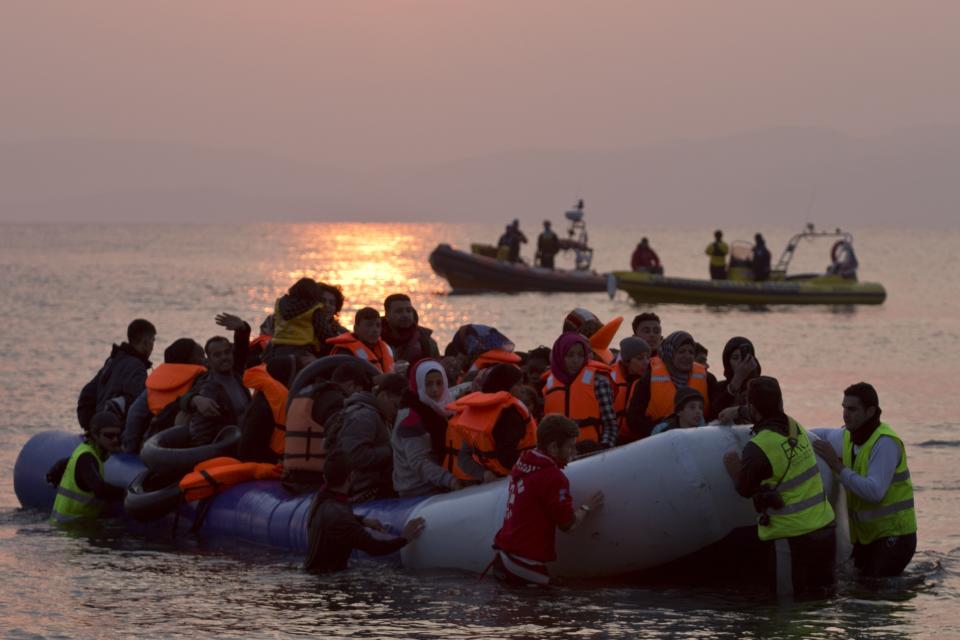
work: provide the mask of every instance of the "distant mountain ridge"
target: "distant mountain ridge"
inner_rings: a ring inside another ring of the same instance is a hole
[[[240,148],[220,148],[169,142],[47,140],[42,142],[0,143],[0,221],[102,221],[187,222],[340,220],[425,220],[480,221],[517,218],[533,223],[545,217],[555,218],[579,197],[587,199],[589,220],[599,223],[707,224],[784,223],[792,225],[810,218],[841,224],[956,226],[956,209],[960,201],[960,126],[906,128],[881,137],[859,138],[823,128],[779,128],[699,140],[673,140],[622,150],[538,150],[506,152],[423,166],[355,171],[291,159],[280,154]]]

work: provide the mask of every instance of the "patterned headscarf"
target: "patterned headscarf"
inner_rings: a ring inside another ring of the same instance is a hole
[[[674,385],[679,388],[688,386],[689,378],[689,372],[680,372],[675,369],[674,362],[675,352],[685,345],[694,345],[695,341],[691,334],[685,331],[675,331],[664,338],[659,349],[659,356],[669,371]]]

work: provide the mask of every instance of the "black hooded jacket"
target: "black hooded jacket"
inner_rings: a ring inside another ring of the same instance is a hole
[[[113,344],[111,353],[100,370],[81,390],[77,405],[77,413],[79,424],[87,432],[90,421],[94,414],[103,409],[108,401],[117,397],[123,397],[127,408],[144,390],[148,370],[152,367],[152,363],[141,355],[129,344],[125,342],[120,345]]]

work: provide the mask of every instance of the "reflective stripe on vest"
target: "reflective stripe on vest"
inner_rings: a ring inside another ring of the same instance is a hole
[[[843,465],[864,478],[869,475],[869,459],[876,442],[882,437],[888,437],[896,441],[900,450],[900,460],[886,492],[879,503],[868,502],[847,489],[847,494],[851,541],[860,544],[868,544],[878,539],[915,533],[917,529],[913,489],[904,444],[898,435],[885,423],[881,422],[867,441],[860,448],[854,460],[853,453],[853,443],[849,431],[845,429],[843,433]]]
[[[795,420],[789,417],[791,434],[795,432],[796,446],[790,446],[789,438],[771,429],[762,429],[750,440],[761,449],[771,465],[772,475],[762,481],[763,486],[779,493],[784,503],[783,508],[767,511],[769,524],[758,524],[758,536],[762,541],[800,536],[822,528],[834,520],[834,512],[826,497],[813,448],[805,431]]]
[[[659,421],[674,413],[674,402],[677,389],[666,366],[660,358],[651,359],[650,396],[646,414],[650,419]],[[688,386],[698,391],[704,399],[704,415],[709,415],[709,397],[706,370],[700,363],[694,363],[688,379]]]
[[[609,367],[597,361],[590,361],[578,375],[569,388],[551,374],[548,378],[543,390],[545,414],[554,413],[561,414],[577,422],[581,430],[577,441],[593,440],[599,444],[602,430],[599,405],[595,391],[595,374],[609,375]]]
[[[89,443],[83,441],[72,453],[58,487],[51,515],[51,521],[62,523],[82,519],[96,518],[99,514],[103,503],[91,492],[85,491],[78,486],[76,480],[76,465],[79,458],[86,453],[93,455],[97,462],[100,475],[103,476],[103,462],[96,448]]]

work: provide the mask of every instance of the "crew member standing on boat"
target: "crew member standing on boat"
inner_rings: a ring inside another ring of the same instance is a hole
[[[539,265],[545,268],[554,269],[554,261],[555,255],[560,251],[559,242],[559,238],[556,233],[552,230],[550,220],[544,220],[543,225],[544,231],[538,236],[537,245],[537,253],[539,260]]]
[[[843,429],[815,429],[814,433],[824,439],[814,442],[814,448],[835,472],[846,489],[850,531],[855,565],[863,575],[870,577],[887,577],[900,575],[915,553],[917,526],[912,487],[903,440],[880,417],[881,412],[877,393],[872,385],[862,382],[846,388],[842,402],[844,425]]]
[[[604,495],[598,490],[579,507],[574,509],[568,480],[562,470],[575,454],[579,428],[572,420],[556,414],[545,416],[537,428],[537,448],[524,452],[511,470],[507,504],[503,524],[493,540],[496,554],[492,563],[494,574],[500,581],[516,585],[548,585],[549,579],[546,563],[556,560],[555,529],[570,533],[592,514],[603,506]]]
[[[776,379],[764,375],[751,380],[748,387],[748,410],[754,423],[751,441],[746,444],[741,455],[730,451],[722,458],[738,494],[752,499],[758,514],[758,538],[768,544],[768,577],[778,596],[789,596],[795,593],[822,593],[833,588],[836,540],[834,512],[826,496],[813,448],[805,430],[795,420],[784,413],[781,390]]]
[[[722,239],[723,235],[721,230],[716,230],[714,234],[715,241],[708,245],[705,251],[706,255],[711,256],[709,261],[711,280],[724,280],[727,278],[726,257],[729,252],[728,246]]]
[[[505,247],[507,250],[507,261],[511,263],[516,263],[521,261],[520,256],[520,244],[528,242],[527,238],[519,228],[519,219],[514,219],[512,223],[506,227],[506,231],[498,241],[498,247]]]

